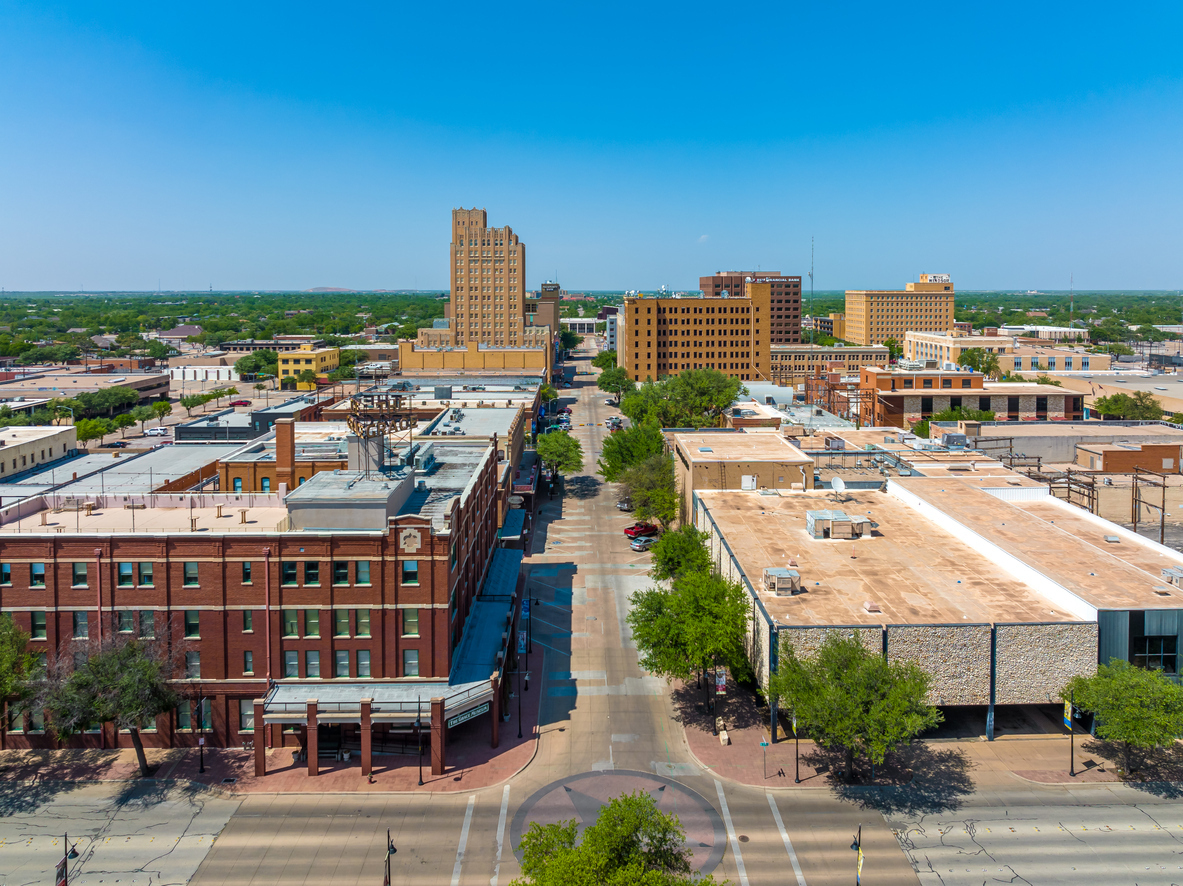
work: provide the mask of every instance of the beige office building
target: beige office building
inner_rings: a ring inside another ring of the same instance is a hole
[[[877,345],[857,347],[853,346],[825,346],[805,344],[791,345],[772,344],[770,349],[771,353],[770,374],[772,382],[782,386],[795,386],[803,384],[806,379],[825,371],[856,372],[864,366],[875,366],[886,367],[889,363],[889,350],[885,346]]]
[[[499,347],[517,347],[522,345],[525,322],[525,247],[509,227],[488,227],[486,209],[454,209],[452,213],[451,274],[451,294],[450,315],[454,344],[463,345],[472,342]]]
[[[933,332],[946,332],[954,327],[954,287],[948,274],[921,274],[919,282],[906,284],[906,290],[847,290],[845,299],[846,339],[860,345],[880,344],[887,339],[894,339],[902,343],[908,331]]]

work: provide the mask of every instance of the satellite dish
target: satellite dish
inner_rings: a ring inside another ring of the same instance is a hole
[[[831,481],[831,487],[835,493],[835,500],[838,500],[838,497],[845,492],[846,488],[844,480],[840,477],[834,477]]]

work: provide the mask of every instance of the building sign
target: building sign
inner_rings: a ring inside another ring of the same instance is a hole
[[[719,667],[716,672],[716,695],[721,696],[726,695],[727,683],[727,670],[723,667]]]
[[[796,279],[782,276],[773,277],[769,276],[759,276],[754,279],[754,282],[759,283],[784,282],[790,282]]]
[[[925,276],[928,283],[939,283],[943,284],[951,282],[951,275],[947,274],[928,274],[923,276]]]
[[[522,610],[521,615],[523,619],[530,619],[530,605],[531,601],[529,597],[525,597],[522,601]]]
[[[1070,701],[1065,701],[1063,708],[1063,722],[1065,727],[1072,729],[1072,705]]]
[[[68,882],[68,876],[67,872],[68,866],[68,859],[64,856],[57,865],[55,876],[55,886],[67,886]]]
[[[527,630],[518,630],[518,646],[517,650],[518,654],[525,654],[527,651]]]
[[[485,702],[477,707],[451,718],[446,721],[446,727],[450,729],[490,711],[490,702]]]

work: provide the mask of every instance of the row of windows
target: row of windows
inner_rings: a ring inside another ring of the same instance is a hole
[[[119,587],[154,587],[154,564],[150,562],[117,562],[116,567],[116,582]],[[370,561],[333,561],[331,567],[332,584],[349,585],[350,562],[354,565],[354,585],[367,585],[371,583]],[[403,585],[415,585],[419,583],[419,561],[400,561],[400,578]],[[71,587],[88,587],[88,562],[75,562],[71,564]],[[182,582],[184,586],[199,586],[199,562],[187,561],[182,563]],[[299,562],[286,561],[281,564],[281,581],[283,585],[298,585]],[[44,587],[46,583],[46,563],[30,563],[29,568],[29,583],[31,587]],[[319,585],[320,561],[304,561],[304,585]],[[8,585],[12,584],[12,563],[0,563],[0,584]],[[251,561],[241,563],[243,584],[252,583],[253,565]]]
[[[28,460],[30,457],[35,465],[38,461],[36,453],[30,456],[20,456],[20,468],[28,467]],[[6,460],[0,459],[0,474],[6,473]],[[40,458],[42,462],[46,461],[46,449],[40,449]],[[12,470],[17,470],[18,468],[16,456],[12,460]],[[50,460],[53,457],[54,447],[50,446],[48,450]],[[62,454],[64,455],[66,451],[66,447],[62,445]]]

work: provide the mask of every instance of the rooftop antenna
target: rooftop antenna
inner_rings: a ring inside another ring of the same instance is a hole
[[[810,315],[813,320],[810,330],[810,345],[815,344],[815,337],[816,317],[814,317],[814,307],[813,303],[814,285],[814,237],[811,236],[811,265],[809,273],[810,285],[810,294],[809,311]]]
[[[1072,272],[1070,272],[1070,319],[1069,326],[1071,326],[1074,320],[1074,276]]]

